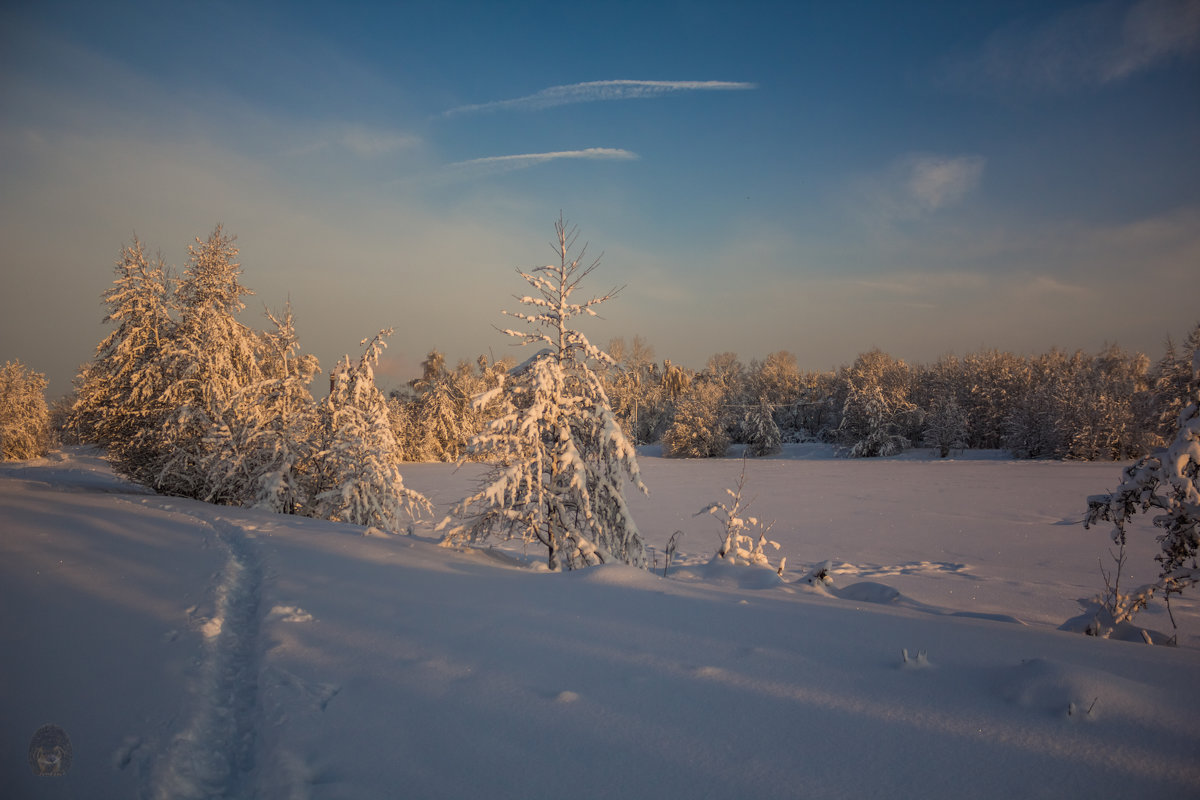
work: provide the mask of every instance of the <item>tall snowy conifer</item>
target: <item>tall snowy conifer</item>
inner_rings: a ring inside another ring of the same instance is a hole
[[[173,305],[171,281],[162,258],[149,259],[142,243],[135,237],[131,245],[124,247],[115,266],[116,277],[113,285],[101,295],[109,310],[102,322],[115,324],[115,329],[97,346],[95,359],[80,374],[67,425],[79,439],[108,449],[113,457],[130,465],[140,462],[147,454],[134,452],[133,443],[139,432],[156,424],[163,409],[161,395],[166,387],[163,352],[173,332]]]
[[[578,304],[571,296],[600,261],[582,267],[586,246],[574,253],[577,232],[560,218],[556,224],[556,252],[559,263],[517,272],[536,292],[516,299],[531,310],[505,313],[529,324],[526,331],[503,331],[526,344],[540,345],[542,349],[510,373],[497,389],[477,396],[475,404],[484,407],[500,392],[507,392],[508,410],[470,441],[469,453],[494,464],[480,491],[460,502],[453,511],[460,523],[448,530],[442,543],[448,546],[485,539],[494,535],[525,540],[545,547],[550,570],[569,569],[613,561],[646,566],[644,545],[624,499],[626,479],[645,493],[633,447],[615,418],[602,383],[590,363],[611,364],[612,359],[569,325],[575,316],[597,316],[594,307],[616,295],[618,289]]]
[[[320,426],[323,437],[321,450],[317,455],[317,491],[310,516],[395,531],[401,530],[403,516],[417,516],[431,509],[429,501],[419,493],[405,487],[399,467],[402,451],[393,431],[386,400],[375,384],[373,369],[393,329],[385,329],[368,342],[363,340],[366,350],[356,364],[347,357],[332,371],[330,394],[320,407]]]
[[[219,224],[206,240],[197,239],[188,249],[190,259],[176,293],[181,319],[163,355],[168,384],[162,396],[165,409],[157,428],[140,432],[139,437],[156,455],[149,464],[117,464],[135,479],[163,493],[192,497],[211,502],[238,503],[236,484],[229,481],[228,460],[241,458],[235,447],[233,430],[239,425],[238,414],[256,413],[240,402],[243,391],[261,379],[257,361],[258,339],[255,333],[234,318],[244,307],[241,297],[252,293],[239,282],[241,272],[235,238],[225,234]]]
[[[429,353],[423,364],[423,377],[413,382],[414,388],[421,393],[416,410],[416,417],[423,441],[421,449],[425,457],[433,460],[453,462],[459,459],[460,451],[468,436],[465,432],[468,423],[467,416],[469,396],[460,387],[464,377],[461,372],[446,370],[444,356],[435,349]]]

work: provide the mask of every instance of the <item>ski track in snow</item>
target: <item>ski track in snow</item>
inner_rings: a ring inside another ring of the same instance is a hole
[[[206,638],[193,692],[193,707],[185,727],[175,734],[160,767],[151,776],[151,798],[223,798],[255,795],[247,780],[254,767],[258,681],[258,637],[263,568],[257,549],[245,530],[218,517],[208,520],[192,515],[212,527],[229,556],[218,577],[215,592],[215,615],[201,628]]]

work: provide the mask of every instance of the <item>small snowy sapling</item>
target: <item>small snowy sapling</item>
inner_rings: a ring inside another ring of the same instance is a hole
[[[601,380],[591,364],[612,364],[612,359],[571,326],[573,317],[597,315],[593,308],[614,296],[619,289],[577,304],[570,296],[599,263],[581,264],[587,246],[574,253],[577,233],[560,218],[556,224],[558,263],[517,272],[536,292],[516,298],[530,311],[505,313],[528,324],[527,331],[503,331],[525,344],[537,344],[543,348],[503,378],[495,388],[476,397],[474,404],[479,409],[503,396],[504,412],[470,442],[466,456],[493,464],[479,491],[461,501],[452,512],[461,521],[446,532],[442,544],[452,546],[497,536],[522,539],[545,547],[550,570],[570,569],[615,561],[646,567],[645,547],[624,499],[626,480],[645,493],[633,445],[615,417]],[[450,516],[439,527],[450,525]]]
[[[782,577],[787,557],[781,559],[777,567],[772,567],[764,550],[767,544],[778,550],[780,546],[778,542],[766,538],[775,522],[764,525],[756,517],[742,516],[748,509],[752,501],[744,501],[743,496],[746,480],[745,470],[746,462],[744,458],[736,490],[726,489],[731,501],[710,503],[695,514],[711,514],[722,524],[724,535],[716,556],[728,564],[761,566],[773,569]]]

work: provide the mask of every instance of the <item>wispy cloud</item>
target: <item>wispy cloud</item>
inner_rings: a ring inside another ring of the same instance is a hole
[[[593,147],[580,150],[560,151],[487,157],[452,163],[446,167],[453,174],[493,174],[509,172],[528,168],[556,160],[567,159],[606,160],[637,160],[637,154],[627,150],[616,148]]]
[[[924,210],[937,210],[957,203],[980,183],[986,161],[981,156],[958,156],[954,157],[918,155],[909,157],[901,168],[907,175],[907,193],[909,198]]]
[[[600,101],[653,98],[672,93],[694,91],[737,91],[757,89],[756,83],[719,81],[658,81],[636,80],[605,80],[550,87],[528,96],[485,103],[460,106],[444,112],[444,116],[504,110],[538,110],[562,105]]]
[[[954,81],[1020,87],[1046,92],[1061,92],[1083,87],[1100,86],[1125,79],[1168,60],[1200,52],[1200,0],[1142,0],[1131,5],[1105,1],[1066,10],[1035,26],[1008,27],[989,37],[978,54],[953,67]]]
[[[900,157],[880,173],[858,178],[853,183],[849,195],[855,214],[872,226],[887,225],[899,221],[916,219],[957,206],[981,183],[987,160],[980,155],[947,155],[915,153]]]

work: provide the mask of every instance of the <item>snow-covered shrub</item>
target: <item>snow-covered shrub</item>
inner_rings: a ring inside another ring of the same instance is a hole
[[[778,566],[772,566],[764,549],[768,544],[778,551],[780,544],[766,537],[775,523],[763,524],[754,516],[744,516],[751,503],[743,499],[746,480],[744,459],[736,489],[725,489],[730,499],[728,502],[716,501],[699,510],[695,515],[712,514],[723,527],[723,537],[714,560],[719,559],[729,564],[766,567],[772,569],[782,576],[786,562],[786,557],[780,560]]]
[[[1141,459],[1124,470],[1121,484],[1111,493],[1089,497],[1085,528],[1104,520],[1113,524],[1112,538],[1118,549],[1114,577],[1105,574],[1106,592],[1101,598],[1115,625],[1128,621],[1157,594],[1161,594],[1169,605],[1169,598],[1200,582],[1198,555],[1200,548],[1200,349],[1196,349],[1192,359],[1192,378],[1188,385],[1174,438],[1167,447]],[[1164,532],[1156,537],[1161,550],[1154,558],[1160,564],[1159,580],[1129,593],[1120,591],[1120,570],[1124,565],[1128,523],[1135,515],[1153,509],[1160,511],[1151,521]]]
[[[48,407],[45,398],[46,379],[43,374],[30,371],[19,361],[11,361],[0,368],[0,460],[23,460],[40,457],[46,453],[51,441]]]
[[[442,544],[452,546],[496,536],[518,538],[546,547],[549,569],[574,568],[615,561],[646,567],[645,547],[624,499],[625,479],[645,493],[633,446],[614,415],[602,383],[591,363],[612,364],[611,358],[569,325],[573,317],[597,315],[593,307],[611,298],[617,291],[575,304],[570,297],[600,261],[582,266],[586,246],[573,254],[577,234],[560,219],[556,224],[558,263],[517,272],[536,292],[517,299],[531,310],[506,313],[528,324],[526,331],[504,331],[526,344],[541,344],[542,350],[500,378],[498,387],[474,398],[477,409],[504,398],[504,413],[470,441],[467,455],[493,464],[479,491],[461,501],[452,512],[461,522],[447,530]],[[449,516],[439,527],[450,525]]]
[[[663,437],[664,454],[669,457],[695,458],[720,457],[724,455],[730,444],[722,410],[725,394],[721,386],[706,380],[697,379],[678,399],[673,421]]]

